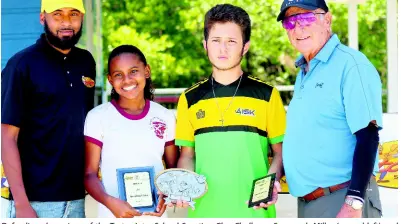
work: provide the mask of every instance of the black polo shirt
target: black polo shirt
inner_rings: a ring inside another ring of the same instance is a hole
[[[18,147],[21,159],[23,181],[29,201],[66,201],[80,199],[85,197],[84,180],[84,138],[83,131],[85,118],[88,111],[93,108],[94,98],[94,83],[96,72],[95,62],[92,56],[88,51],[74,47],[68,54],[63,54],[49,45],[43,33],[36,43],[14,55],[8,62],[2,73],[1,88],[1,123],[15,126],[20,128],[18,139]]]

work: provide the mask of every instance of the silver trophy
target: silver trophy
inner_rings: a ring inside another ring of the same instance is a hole
[[[205,176],[198,174],[188,170],[182,169],[169,169],[160,173],[155,179],[155,185],[158,190],[162,193],[168,197],[165,198],[165,203],[175,203],[179,200],[187,202],[192,209],[195,209],[195,203],[194,199],[202,197],[207,191],[207,184]]]

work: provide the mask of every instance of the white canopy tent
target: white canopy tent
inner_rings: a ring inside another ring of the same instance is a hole
[[[388,90],[388,100],[387,113],[393,113],[398,112],[398,39],[398,19],[397,14],[398,4],[398,0],[387,0],[387,44],[388,66],[388,84],[387,82]]]
[[[397,14],[397,10],[398,0],[387,0],[387,25],[386,29],[387,37],[387,53],[388,61],[387,94],[388,98],[387,105],[387,113],[398,113],[398,46],[397,38],[398,38]],[[367,0],[330,0],[328,1],[341,3],[348,4],[348,30],[349,46],[353,48],[358,50],[358,16],[357,12],[358,4],[364,4]]]

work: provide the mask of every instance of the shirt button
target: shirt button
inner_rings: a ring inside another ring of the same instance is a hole
[[[71,82],[70,86],[72,87],[73,86]]]
[[[64,57],[64,60],[68,59],[66,58],[68,57]]]
[[[68,74],[71,72],[67,71],[67,75]]]
[[[304,87],[304,85],[301,85],[300,89],[303,89]]]

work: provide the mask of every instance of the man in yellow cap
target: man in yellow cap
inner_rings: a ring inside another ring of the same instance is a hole
[[[59,10],[63,8],[71,8],[75,9],[79,11],[83,14],[85,14],[85,10],[84,8],[83,1],[81,0],[42,0],[41,8],[41,12],[45,12],[50,13],[54,11]]]
[[[64,53],[68,53],[68,52],[79,40],[82,33],[82,27],[83,17],[85,12],[82,0],[42,0],[40,19],[41,24],[44,25],[47,41],[54,47]]]
[[[94,100],[94,82],[96,70],[95,62],[92,56],[88,51],[74,47],[81,37],[83,17],[85,12],[82,0],[42,0],[40,21],[44,26],[44,32],[35,44],[17,53],[10,59],[2,72],[1,89],[1,103],[2,161],[10,188],[10,204],[8,214],[9,218],[29,218],[33,217],[46,218],[85,218],[84,205],[85,190],[84,185],[84,137],[83,133],[85,117],[88,111],[93,108]]]

